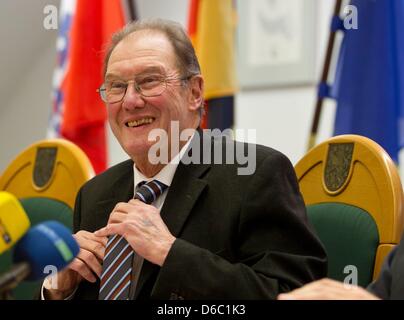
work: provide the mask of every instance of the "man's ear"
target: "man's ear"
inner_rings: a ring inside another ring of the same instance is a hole
[[[190,90],[189,99],[189,108],[191,111],[195,111],[202,107],[203,98],[204,90],[204,81],[201,75],[197,75],[192,77],[189,81]]]

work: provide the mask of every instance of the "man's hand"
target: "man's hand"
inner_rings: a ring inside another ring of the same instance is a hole
[[[278,300],[378,300],[379,298],[370,293],[364,289],[360,287],[352,285],[347,284],[329,279],[326,278],[310,283],[300,288],[294,290],[288,293],[278,295]]]
[[[95,236],[103,237],[115,234],[123,236],[131,246],[135,252],[147,260],[157,265],[162,266],[172,245],[176,238],[172,235],[163,221],[160,215],[160,211],[153,206],[145,204],[139,200],[131,200],[127,203],[118,203],[112,212],[109,219],[107,226],[95,232]]]
[[[82,230],[73,235],[79,245],[80,249],[78,256],[71,262],[67,268],[57,274],[57,284],[55,289],[48,289],[44,290],[45,299],[63,299],[72,294],[82,280],[84,279],[90,282],[96,282],[96,275],[100,278],[102,270],[102,263],[104,256],[105,248],[108,240],[107,237],[101,237],[97,236],[92,233]]]

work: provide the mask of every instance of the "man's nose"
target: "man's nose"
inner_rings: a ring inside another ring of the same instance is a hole
[[[139,92],[135,89],[135,85],[132,83],[128,83],[128,86],[125,95],[123,99],[122,107],[128,110],[136,108],[141,108],[145,106],[145,102],[144,99]]]

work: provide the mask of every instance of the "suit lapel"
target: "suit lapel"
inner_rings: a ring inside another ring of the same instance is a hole
[[[198,153],[199,164],[191,163],[187,165],[181,162],[178,166],[161,212],[162,219],[166,224],[171,233],[176,237],[180,235],[182,228],[188,217],[196,201],[208,183],[202,179],[203,175],[210,169],[211,165],[209,164],[203,164],[203,157],[204,143],[211,143],[211,139],[204,139],[202,132],[199,127],[186,153],[191,156],[194,151]]]
[[[177,238],[181,233],[182,228],[188,217],[195,203],[206,186],[208,184],[204,180],[197,178],[209,169],[210,165],[198,165],[200,166],[190,165],[186,166],[181,163],[178,167],[161,211],[161,215],[163,220],[172,234]],[[158,272],[159,267],[145,260],[137,286],[135,296],[136,300],[145,284],[152,275]]]
[[[133,162],[129,160],[121,173],[112,185],[111,189],[112,191],[109,198],[98,202],[96,206],[97,218],[94,222],[95,226],[95,230],[105,227],[108,221],[110,214],[115,206],[119,202],[128,202],[132,198],[134,193],[133,168]]]
[[[181,162],[178,166],[161,211],[161,216],[170,231],[175,237],[180,237],[182,229],[195,203],[207,185],[206,181],[202,179],[203,175],[210,169],[211,165],[209,164],[202,164],[202,155],[200,164],[190,164],[186,165]],[[136,300],[141,290],[147,281],[154,273],[158,272],[159,267],[148,262],[149,261],[144,261],[143,267],[141,273],[135,295]],[[200,135],[195,138],[201,137],[203,135]],[[159,284],[155,283],[154,287]]]
[[[191,165],[188,166],[181,164],[178,167],[161,212],[162,219],[166,224],[171,233],[176,237],[180,235],[182,228],[188,217],[196,201],[206,186],[207,182],[199,178],[211,166],[205,165],[199,165],[201,166]]]

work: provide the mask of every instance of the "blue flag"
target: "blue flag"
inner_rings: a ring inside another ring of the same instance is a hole
[[[337,110],[335,122],[335,135],[352,133],[366,136],[380,144],[397,163],[399,150],[404,144],[404,4],[404,0],[354,0],[350,3],[356,7],[358,15],[358,28],[345,30],[337,66],[336,79],[332,89],[332,95],[337,101]]]

